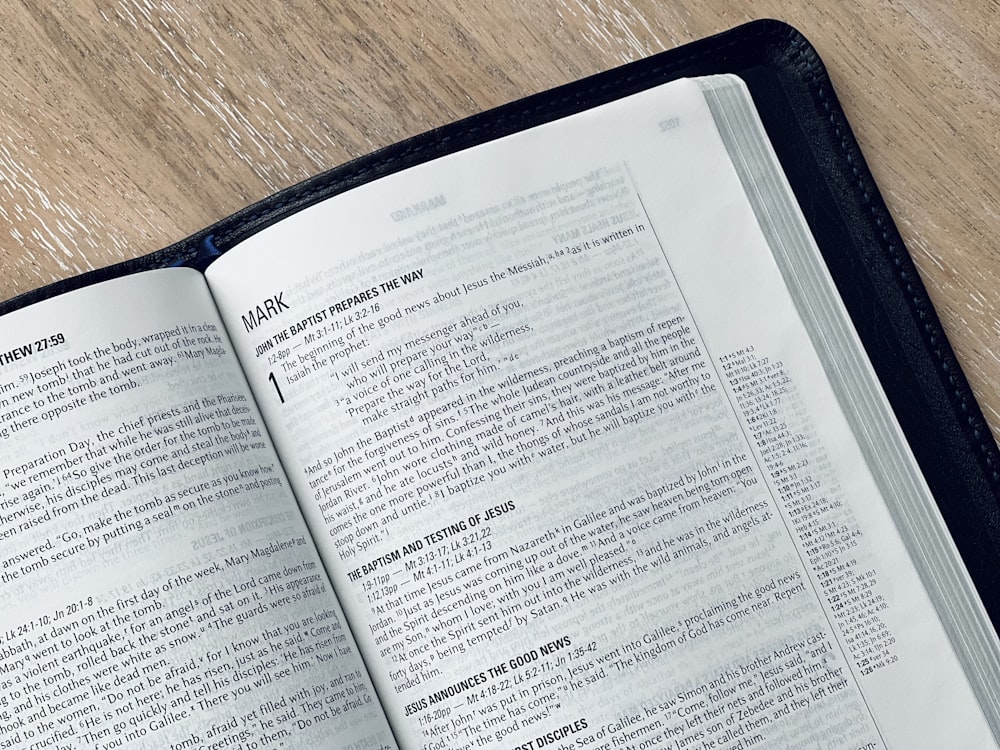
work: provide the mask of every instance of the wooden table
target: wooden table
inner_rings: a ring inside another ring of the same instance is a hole
[[[875,175],[909,245],[996,435],[1000,435],[1000,207],[1000,70],[995,3],[871,0],[818,7],[815,0],[768,0],[737,7],[729,0],[650,0],[462,2],[321,3],[239,0],[224,3],[120,1],[115,3],[32,3],[6,9],[0,28],[3,110],[0,125],[0,299],[54,280],[165,246],[259,198],[343,161],[443,123],[760,17],[778,17],[802,29],[824,57]]]

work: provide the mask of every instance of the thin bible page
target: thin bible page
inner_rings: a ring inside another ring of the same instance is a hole
[[[870,475],[787,291],[697,86],[683,80],[431,162],[345,193],[270,227],[220,259],[206,274],[238,351],[402,745],[536,747],[559,741],[604,747],[645,742],[700,748],[740,742],[799,747],[835,737],[843,748],[888,747],[992,746],[991,734]]]
[[[23,749],[39,747],[135,748],[257,746],[329,747],[330,737],[348,737],[369,747],[395,747],[370,682],[201,275],[191,269],[172,269],[115,279],[0,317],[0,728],[0,747]]]

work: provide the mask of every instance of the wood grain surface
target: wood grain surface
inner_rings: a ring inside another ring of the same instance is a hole
[[[930,0],[868,0],[864,2],[671,0],[457,2],[326,2],[79,0],[9,5],[0,22],[2,109],[0,125],[0,298],[167,245],[257,199],[356,156],[469,114],[717,32],[754,18],[777,17],[804,31],[824,58],[864,152],[924,278],[959,357],[995,432],[1000,436],[1000,208],[1000,62],[997,0],[969,2]]]

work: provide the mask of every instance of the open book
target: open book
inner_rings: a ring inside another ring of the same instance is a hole
[[[368,181],[262,228],[200,271],[171,268],[120,276],[0,316],[0,748],[685,748],[817,747],[860,748],[998,747],[1000,658],[995,630],[956,548],[739,78],[719,76],[662,84]]]

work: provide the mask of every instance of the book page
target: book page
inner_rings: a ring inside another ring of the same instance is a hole
[[[356,749],[396,747],[360,657],[200,274],[185,268],[117,278],[0,317],[0,748],[116,748],[331,747],[332,736]]]
[[[681,81],[414,168],[342,194],[259,233],[209,268],[207,276],[403,748],[827,747],[880,748],[995,747],[992,735],[886,509],[783,283],[697,85]]]

